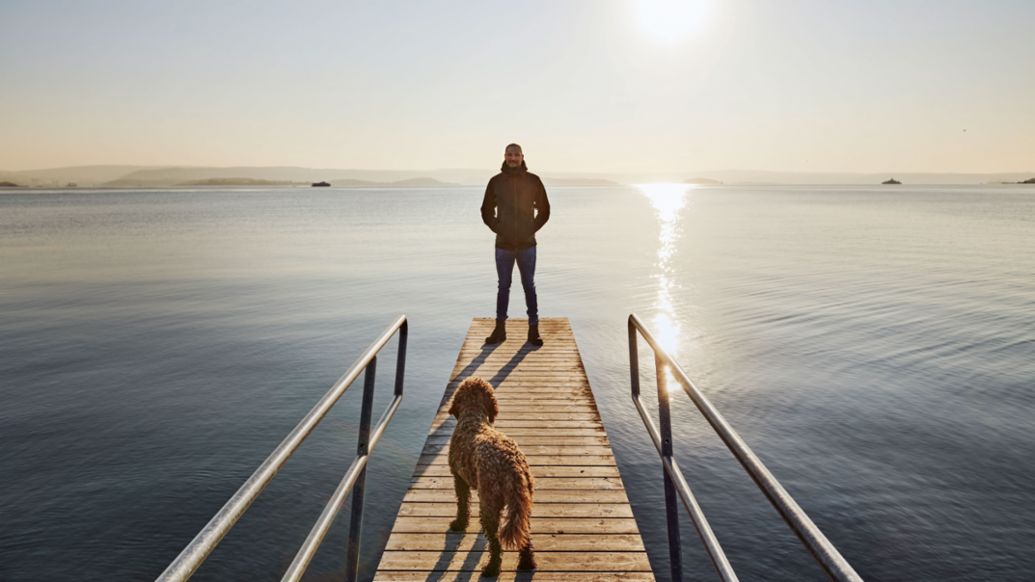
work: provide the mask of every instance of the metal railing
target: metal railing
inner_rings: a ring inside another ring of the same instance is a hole
[[[673,581],[682,580],[681,550],[676,495],[680,497],[720,577],[725,581],[734,581],[738,579],[680,469],[673,453],[670,406],[667,386],[666,367],[730,450],[831,579],[839,581],[862,581],[860,577],[718,411],[697,388],[676,361],[668,355],[635,314],[629,314],[628,325],[632,399],[661,457],[663,469],[670,561]],[[647,342],[654,354],[659,406],[660,433],[641,401],[637,333]]]
[[[301,578],[349,494],[353,490],[350,525],[346,562],[346,574],[349,580],[355,580],[358,571],[359,541],[361,530],[366,468],[370,454],[401,403],[408,331],[406,316],[400,316],[328,391],[156,580],[164,582],[183,581],[191,577],[223,538],[242,516],[279,470],[363,371],[364,384],[356,459],[351,464],[284,575],[281,581],[297,581]],[[397,332],[399,336],[393,399],[372,432],[370,428],[377,354]]]

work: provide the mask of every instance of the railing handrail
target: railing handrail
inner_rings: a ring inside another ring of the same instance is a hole
[[[156,580],[163,582],[183,581],[190,578],[229,531],[243,515],[280,469],[358,377],[365,371],[364,390],[357,455],[285,574],[283,580],[299,580],[348,494],[358,482],[359,486],[354,496],[347,563],[347,574],[355,579],[358,560],[358,537],[362,514],[362,492],[368,456],[383,434],[386,426],[399,407],[402,397],[408,327],[407,316],[401,315],[356,361],[334,384],[182,551]],[[394,398],[380,418],[375,429],[370,433],[370,421],[377,354],[398,331],[399,338],[394,393]]]
[[[833,580],[842,581],[861,581],[862,579],[732,427],[690,379],[678,363],[667,353],[635,314],[630,314],[628,321],[632,398],[662,459],[665,474],[667,510],[671,515],[675,500],[669,501],[672,478],[678,485],[677,491],[691,516],[713,563],[723,580],[737,580],[736,576],[693,495],[672,454],[671,426],[664,368],[668,367],[699,410],[786,522]],[[662,426],[660,434],[640,400],[639,367],[637,348],[637,333],[645,340],[654,353],[659,399],[660,419]],[[669,514],[669,535],[676,540],[675,546],[670,548],[673,560],[673,577],[677,580],[681,579],[681,571],[676,572],[680,559],[678,553],[678,522],[673,533],[673,518]]]

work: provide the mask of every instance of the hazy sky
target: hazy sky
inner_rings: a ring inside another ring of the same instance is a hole
[[[1035,170],[1035,1],[1029,0],[701,0],[638,2],[628,0],[280,2],[186,1],[0,0],[0,169],[11,170],[85,164],[280,165],[357,168],[418,169],[496,166],[508,141],[522,142],[531,167],[549,171],[753,170],[990,172]]]

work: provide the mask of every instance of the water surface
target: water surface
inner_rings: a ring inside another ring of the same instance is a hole
[[[554,216],[539,236],[538,285],[542,315],[570,317],[653,564],[662,579],[668,570],[659,463],[629,398],[625,317],[639,313],[774,473],[865,578],[877,580],[1027,580],[1035,566],[1033,420],[1035,376],[1035,188],[1023,186],[941,187],[655,187],[551,189]],[[155,577],[367,345],[401,312],[411,320],[406,399],[371,463],[363,544],[365,573],[376,564],[471,317],[493,314],[495,285],[491,233],[480,223],[478,187],[438,190],[194,190],[5,192],[0,195],[0,509],[0,580],[137,580]],[[355,389],[316,431],[195,578],[278,580],[353,455],[359,393]],[[742,579],[823,579],[821,573],[683,395],[676,395],[675,438],[679,459]],[[340,519],[312,568],[312,579],[333,579],[343,568],[346,521]],[[687,573],[711,579],[708,563],[686,518],[682,532]],[[390,366],[382,366],[376,407],[383,407],[390,392]],[[514,288],[511,314],[522,315],[521,289]]]

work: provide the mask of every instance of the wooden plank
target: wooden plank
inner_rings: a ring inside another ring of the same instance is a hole
[[[509,381],[493,384],[497,393],[503,400],[519,394],[522,398],[535,399],[553,397],[567,400],[573,397],[580,398],[593,398],[591,388],[587,385],[580,385],[572,383],[557,383],[537,380],[530,382]],[[454,392],[450,390],[445,396],[441,403],[450,401]]]
[[[601,489],[619,489],[624,490],[621,479],[617,477],[537,477],[535,479],[535,490],[540,491],[546,489],[576,489],[580,490]],[[410,482],[410,487],[417,489],[453,489],[452,476],[418,476]],[[536,469],[532,469],[532,473],[536,473]],[[420,471],[421,467],[417,467],[417,471]]]
[[[521,448],[522,452],[527,456],[572,455],[582,455],[611,456],[611,447],[604,445],[562,445],[552,444],[546,445],[525,443]],[[423,455],[448,454],[449,444],[429,444],[424,447]]]
[[[567,374],[583,370],[582,364],[570,358],[559,358],[548,361],[530,358],[524,359],[513,359],[497,362],[480,362],[476,365],[472,364],[450,376],[450,380],[454,380],[461,374],[474,369],[503,372],[522,371],[538,372],[546,370],[551,371],[558,371]]]
[[[570,366],[574,368],[582,368],[581,364],[573,357],[579,354],[577,348],[573,347],[568,349],[534,353],[527,356],[519,357],[497,356],[471,352],[461,352],[460,356],[472,360],[469,364],[450,376],[451,381],[459,374],[475,369],[499,369],[505,367],[511,368],[528,365],[539,366],[553,365],[564,366]]]
[[[543,534],[535,540],[536,550],[549,551],[645,551],[639,535],[621,534]],[[483,535],[470,532],[448,532],[435,534],[405,533],[392,533],[384,549],[397,551],[410,550],[421,551],[440,550],[448,547],[454,551],[469,551],[479,544],[483,544],[485,540]]]
[[[556,357],[537,359],[529,359],[474,363],[462,369],[453,371],[449,377],[450,384],[456,383],[472,375],[482,375],[486,377],[497,374],[506,375],[523,372],[534,372],[541,373],[545,371],[560,372],[564,375],[578,375],[578,372],[584,372],[582,365],[573,362],[569,359],[560,355]]]
[[[454,392],[464,379],[477,375],[492,382],[501,409],[494,426],[518,442],[536,479],[531,527],[539,568],[534,572],[516,572],[517,552],[504,551],[501,580],[554,580],[572,582],[603,580],[653,580],[649,564],[571,328],[566,318],[550,318],[540,321],[540,332],[547,344],[539,349],[524,342],[527,320],[507,321],[508,340],[494,347],[482,344],[496,322],[490,318],[474,319],[456,361],[380,563],[374,580],[475,580],[488,559],[487,542],[479,530],[477,490],[472,491],[471,518],[467,532],[449,532],[449,525],[457,512],[453,480],[448,464],[449,441],[456,422],[447,412]]]
[[[551,400],[586,402],[595,404],[590,386],[577,384],[535,380],[530,382],[520,382],[516,380],[504,380],[500,382],[492,382],[498,401],[503,402],[522,400],[532,400],[536,401]],[[450,389],[444,393],[440,404],[444,404],[452,400],[455,389]],[[491,379],[487,376],[481,376],[487,380]]]
[[[524,382],[528,384],[549,382],[555,385],[567,385],[583,387],[588,387],[589,383],[582,370],[567,371],[563,374],[554,374],[547,370],[539,371],[535,374],[523,372],[520,368],[495,378],[483,373],[476,374],[470,373],[462,376],[458,371],[451,376],[446,388],[452,390],[469,376],[479,375],[491,381],[494,387],[507,384],[522,384],[518,379],[522,376],[540,376],[533,382]]]
[[[564,425],[548,424],[537,427],[523,427],[517,426],[508,428],[506,434],[511,437],[516,439],[523,436],[538,435],[551,437],[570,436],[601,436],[606,438],[606,433],[601,424],[597,423],[586,426],[574,425],[569,423]]]
[[[494,424],[495,428],[506,435],[511,436],[510,432],[498,423],[507,423],[512,426],[527,422],[539,422],[546,428],[554,427],[558,429],[580,424],[590,424],[599,425],[602,420],[596,411],[587,408],[570,412],[560,412],[548,411],[541,408],[533,408],[522,412],[513,412],[506,415],[501,411]],[[442,414],[433,418],[433,426],[448,425],[452,427],[455,423],[455,419],[448,415]],[[449,433],[451,437],[452,432],[451,427]],[[500,406],[505,405],[501,401]]]
[[[512,438],[522,447],[533,445],[557,445],[572,446],[595,445],[603,446],[610,444],[605,434],[589,436],[573,436],[569,435],[553,436],[538,433],[526,435],[507,435]],[[429,451],[428,447],[432,445],[439,445],[448,446],[450,435],[433,435],[428,437],[424,452]]]
[[[588,534],[596,533],[611,534],[639,534],[634,518],[538,518],[533,516],[531,523],[531,535],[575,533]],[[423,533],[443,533],[449,530],[449,524],[453,518],[448,516],[436,517],[424,516],[420,517],[398,516],[392,530],[394,532]],[[477,522],[473,522],[469,527],[472,533],[478,526]]]
[[[562,425],[557,422],[552,422],[548,420],[541,420],[529,419],[527,420],[515,420],[506,422],[502,428],[509,435],[518,431],[529,432],[537,432],[558,435],[564,434],[584,436],[594,434],[606,434],[601,423],[580,422],[572,421]],[[442,422],[436,425],[435,434],[450,433],[455,425],[454,423]]]
[[[575,572],[589,570],[598,570],[604,565],[608,571],[635,572],[650,572],[650,565],[644,552],[560,552],[536,551],[537,577],[539,572]],[[486,544],[483,548],[472,551],[386,551],[382,557],[380,568],[387,570],[446,571],[478,571],[488,563],[489,557]],[[515,571],[519,559],[516,552],[505,552],[500,570]]]
[[[534,498],[535,505],[558,503],[629,503],[624,491],[619,489],[611,490],[561,490],[546,489],[536,491]],[[455,492],[451,489],[409,489],[404,497],[403,502],[425,502],[456,503]],[[476,504],[478,499],[477,491],[473,489],[471,503]]]
[[[582,391],[571,391],[563,389],[534,389],[506,388],[496,390],[497,401],[502,411],[511,408],[522,408],[524,404],[534,404],[542,406],[552,406],[554,410],[565,410],[570,406],[590,406],[595,410],[597,409],[593,400],[593,396],[588,390]],[[444,404],[451,401],[451,397],[442,403]]]
[[[581,394],[591,394],[591,389],[589,383],[555,381],[550,379],[522,382],[515,379],[510,379],[493,385],[498,394],[510,394],[515,391],[526,392],[530,394],[537,392],[564,394],[565,391]],[[448,389],[443,402],[451,398],[455,385]]]
[[[555,392],[535,394],[520,393],[514,394],[507,392],[500,392],[496,394],[499,405],[503,407],[517,406],[522,407],[529,406],[548,407],[554,410],[570,407],[589,407],[597,409],[590,394],[572,394],[561,397]]]
[[[587,478],[592,477],[619,477],[618,469],[613,465],[583,466],[553,466],[531,466],[532,472],[537,481],[537,490],[552,483],[543,481],[543,479],[573,477]],[[418,476],[439,477],[450,476],[448,465],[423,465],[418,467]],[[586,483],[587,487],[594,484]]]
[[[503,419],[496,422],[496,427],[509,434],[516,428],[535,429],[598,429],[603,432],[603,424],[599,421],[564,421],[553,419]],[[435,421],[432,426],[433,431],[446,430],[451,431],[455,423],[452,419],[440,419]]]
[[[526,413],[512,413],[505,416],[502,412],[495,423],[497,429],[505,433],[505,428],[509,426],[560,426],[564,427],[585,426],[601,426],[600,417],[594,414],[570,413],[542,413],[533,411]],[[446,416],[436,418],[432,421],[440,426],[450,425],[455,425],[455,419]]]
[[[593,408],[585,408],[573,410],[563,409],[551,409],[540,408],[528,410],[518,406],[513,406],[509,408],[501,408],[495,422],[507,420],[521,420],[534,419],[539,420],[596,421],[600,419],[599,413]],[[435,415],[434,420],[444,420],[452,418],[446,410]]]
[[[571,517],[580,518],[603,517],[633,517],[631,509],[628,503],[535,503],[535,514],[540,517],[550,518]],[[457,506],[456,502],[403,502],[398,512],[398,516],[416,516],[455,517]],[[471,516],[479,516],[479,508],[477,504],[471,504]]]
[[[501,410],[499,415],[496,419],[496,423],[500,423],[508,421],[529,420],[573,421],[580,422],[596,422],[600,420],[599,415],[595,412],[568,412],[560,411],[554,412],[534,411]],[[451,417],[445,412],[436,416],[435,420],[445,421]]]
[[[508,385],[495,389],[496,398],[502,409],[509,407],[519,407],[523,403],[535,404],[543,406],[550,406],[555,410],[564,410],[573,405],[596,407],[591,391],[587,388],[572,389],[563,387],[535,386],[518,387]],[[451,391],[439,404],[444,404],[452,400],[453,393]]]
[[[654,581],[653,574],[646,572],[542,572],[503,571],[498,577],[493,579],[499,582],[573,582]],[[482,579],[477,571],[443,571],[415,572],[383,570],[376,573],[373,581],[378,582],[470,582]]]
[[[529,466],[550,466],[563,465],[567,466],[602,465],[615,465],[614,456],[607,455],[603,456],[599,455],[526,455]],[[421,455],[418,460],[418,465],[448,465],[447,454],[434,454],[432,455]]]

